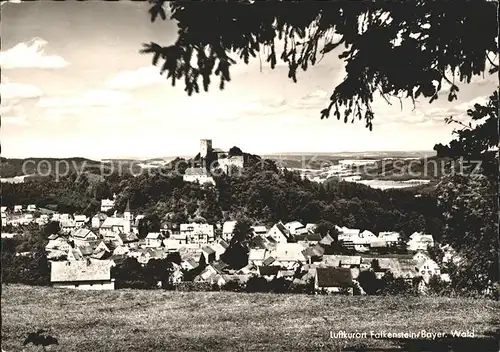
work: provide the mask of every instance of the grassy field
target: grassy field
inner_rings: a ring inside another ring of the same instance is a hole
[[[500,321],[500,304],[494,301],[439,298],[365,297],[255,294],[220,292],[187,292],[124,290],[90,292],[4,285],[2,289],[2,325],[1,329],[2,347],[4,351],[22,351],[21,345],[27,334],[41,328],[50,329],[52,335],[58,339],[59,345],[47,347],[49,351],[288,351],[449,351],[449,345],[452,351],[498,351],[498,328]],[[474,330],[475,337],[423,339],[417,337],[404,339],[370,338],[370,332],[448,332],[455,330]],[[353,339],[331,338],[330,333],[339,331],[367,333],[367,338]],[[36,351],[36,347],[29,347],[24,351]]]

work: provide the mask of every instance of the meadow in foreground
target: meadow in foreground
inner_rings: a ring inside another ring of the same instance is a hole
[[[8,352],[22,350],[22,343],[27,334],[41,328],[50,330],[52,335],[58,339],[60,345],[48,346],[49,351],[287,351],[378,351],[382,350],[427,351],[497,351],[500,303],[489,300],[458,299],[429,297],[314,296],[304,295],[252,294],[224,292],[182,292],[155,290],[125,290],[89,292],[13,285],[2,285],[2,349]],[[474,330],[474,337],[463,338],[405,339],[370,338],[370,332],[421,332],[449,332],[453,330]],[[341,330],[348,332],[367,332],[368,338],[352,339],[331,338],[330,332],[336,333]],[[37,350],[34,346],[25,350]]]

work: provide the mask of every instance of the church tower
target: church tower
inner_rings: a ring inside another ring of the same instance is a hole
[[[205,159],[206,159],[208,155],[212,150],[212,140],[208,139],[201,139],[200,142],[200,158]]]
[[[131,232],[131,224],[132,218],[130,210],[130,202],[128,199],[124,213],[124,232],[128,234],[129,233]]]

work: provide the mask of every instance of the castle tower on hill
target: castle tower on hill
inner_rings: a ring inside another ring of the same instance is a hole
[[[212,150],[212,140],[210,139],[201,139],[200,142],[200,158],[205,159],[206,159],[208,155]]]

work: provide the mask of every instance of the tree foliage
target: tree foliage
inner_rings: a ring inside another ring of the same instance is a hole
[[[134,258],[126,258],[123,262],[118,264],[112,268],[112,277],[115,278],[115,282],[116,288],[134,288],[138,289],[165,288],[169,287],[170,283],[169,281],[172,270],[172,263],[170,259],[150,259],[147,264],[143,265]]]
[[[477,104],[466,112],[472,121],[468,123],[453,118],[447,121],[459,124],[460,129],[454,131],[456,138],[446,146],[439,144],[434,147],[439,155],[462,159],[465,166],[470,162],[481,162],[481,167],[465,167],[459,170],[455,170],[448,176],[442,179],[437,189],[440,210],[444,216],[443,242],[450,244],[458,253],[463,260],[460,265],[450,264],[453,268],[449,270],[454,288],[458,294],[464,291],[481,294],[487,292],[499,280],[498,255],[499,246],[498,239],[498,143],[499,139],[498,100],[498,92],[494,92],[485,105]]]
[[[435,145],[434,149],[440,157],[464,158],[467,161],[474,161],[481,162],[482,171],[494,177],[498,174],[498,149],[500,129],[498,116],[499,102],[498,92],[494,91],[485,105],[476,103],[472,108],[467,110],[467,114],[472,121],[462,121],[453,117],[446,119],[447,123],[453,123],[459,127],[452,132],[456,137],[447,146],[440,143]],[[496,150],[491,149],[496,147]]]
[[[45,248],[47,241],[42,233],[34,232],[29,232],[21,236],[10,238],[1,238],[1,275],[3,283],[19,283],[33,285],[49,285],[50,281],[50,265],[45,252]]]
[[[443,235],[443,242],[449,244],[457,251],[459,256],[463,259],[462,263],[450,271],[455,288],[459,292],[464,290],[480,293],[486,290],[499,280],[498,265],[498,185],[491,182],[489,178],[483,175],[452,175],[441,182],[438,189],[440,207],[445,217],[445,225]]]
[[[387,100],[392,96],[416,99],[423,96],[431,102],[436,99],[444,81],[450,84],[448,100],[452,101],[457,98],[458,82],[470,83],[472,77],[487,72],[494,73],[499,69],[490,58],[498,52],[497,3],[490,1],[432,1],[426,0],[370,2],[364,1],[298,1],[294,2],[235,0],[231,1],[203,2],[169,1],[170,18],[178,22],[178,38],[172,45],[164,46],[154,43],[145,44],[140,53],[151,54],[153,64],[161,66],[161,71],[175,85],[178,80],[184,79],[185,90],[189,95],[200,92],[200,85],[207,92],[213,75],[219,76],[219,88],[224,89],[225,83],[230,81],[230,68],[236,63],[235,54],[246,63],[262,54],[273,69],[280,58],[289,65],[288,77],[296,82],[299,69],[305,70],[321,61],[325,55],[337,48],[345,47],[337,57],[345,63],[346,77],[332,92],[329,105],[321,111],[321,118],[329,117],[332,111],[337,119],[350,120],[363,119],[371,130],[373,117],[372,103],[377,92]],[[166,20],[165,0],[151,0],[154,4],[150,11],[152,22],[159,16]]]

